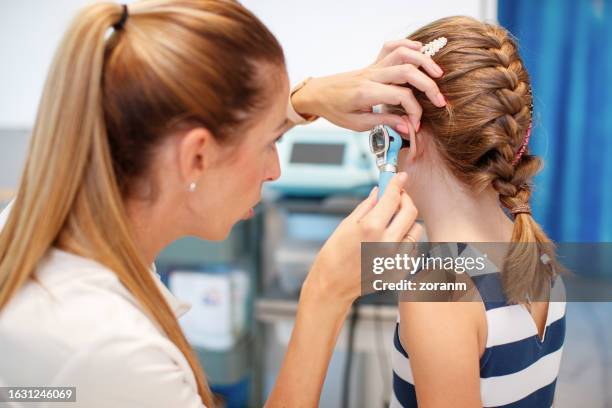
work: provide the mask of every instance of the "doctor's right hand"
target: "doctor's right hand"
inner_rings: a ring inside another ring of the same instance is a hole
[[[342,221],[320,251],[303,285],[301,298],[313,298],[320,302],[333,304],[342,308],[349,308],[354,300],[361,295],[361,242],[417,242],[423,233],[423,227],[415,222],[417,215],[417,209],[403,187],[406,180],[406,173],[398,173],[389,183],[382,197],[377,201],[377,188],[374,188],[367,198],[357,206],[353,212]]]
[[[378,201],[376,189],[346,218],[342,221],[320,251],[302,287],[291,338],[275,385],[266,404],[267,408],[294,406],[309,407],[318,405],[323,384],[336,342],[352,304],[361,293],[361,242],[403,241],[408,234],[417,241],[422,233],[420,225],[415,223],[417,212],[416,208],[402,187],[406,180],[406,173],[399,173],[389,183],[382,197]]]

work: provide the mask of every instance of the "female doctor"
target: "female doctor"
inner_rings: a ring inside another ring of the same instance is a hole
[[[161,249],[180,237],[195,236],[208,240],[223,240],[236,222],[250,216],[259,199],[262,183],[279,178],[280,172],[275,142],[294,123],[321,116],[338,125],[360,131],[385,123],[408,135],[418,126],[421,110],[409,88],[394,85],[408,83],[426,93],[438,107],[446,104],[432,78],[443,74],[436,64],[418,51],[421,44],[405,40],[387,44],[373,64],[362,70],[306,81],[290,94],[283,52],[277,40],[255,16],[233,0],[151,0],[130,4],[96,3],[84,9],[71,24],[56,53],[43,92],[20,185],[0,235],[0,386],[76,386],[78,407],[190,407],[215,406],[205,376],[176,319],[186,308],[162,286],[151,266]],[[402,188],[402,174],[395,178],[377,204],[375,190],[340,225],[319,253],[302,288],[294,331],[268,406],[316,406],[331,354],[350,305],[360,294],[360,242],[365,241],[399,241],[407,237],[418,238],[415,207]],[[408,117],[372,112],[372,105],[401,104]]]

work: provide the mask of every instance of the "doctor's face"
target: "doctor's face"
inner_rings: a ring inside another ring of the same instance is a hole
[[[208,240],[221,240],[226,238],[233,226],[240,220],[250,218],[253,214],[253,209],[260,200],[263,183],[278,179],[281,173],[276,145],[278,140],[288,128],[286,117],[287,102],[289,97],[289,83],[285,69],[274,68],[277,72],[268,74],[276,75],[267,108],[261,110],[242,134],[228,135],[238,142],[228,145],[220,144],[214,164],[208,167],[203,176],[201,192],[203,203],[198,213],[202,218],[195,220],[197,227],[196,235]]]

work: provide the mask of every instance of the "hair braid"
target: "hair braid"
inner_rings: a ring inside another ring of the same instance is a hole
[[[512,164],[520,147],[523,143],[527,130],[532,119],[531,105],[532,101],[528,75],[521,61],[516,44],[506,31],[498,27],[487,25],[485,31],[493,46],[487,50],[497,62],[495,69],[498,74],[494,77],[500,86],[492,92],[498,101],[499,115],[491,124],[500,130],[505,134],[505,143],[498,144],[495,148],[497,152],[494,159],[484,171],[490,173],[491,184],[500,195],[500,201],[503,206],[509,209],[528,203],[531,193],[531,185],[527,182],[541,167],[541,160],[533,156],[526,156],[516,165]]]
[[[410,39],[426,43],[443,36],[449,41],[432,59],[445,70],[444,76],[436,80],[441,91],[449,102],[445,110],[435,107],[422,92],[414,90],[415,96],[423,108],[422,127],[430,132],[437,151],[452,174],[477,194],[490,186],[498,193],[500,203],[514,215],[514,226],[511,240],[512,244],[503,267],[502,279],[505,293],[510,303],[524,303],[542,296],[553,275],[562,270],[556,259],[554,245],[532,217],[528,205],[532,190],[531,178],[543,167],[541,159],[525,150],[516,163],[517,154],[523,147],[532,119],[532,96],[529,76],[520,57],[515,40],[501,27],[483,23],[468,17],[450,17],[433,22],[409,36]],[[542,254],[548,255],[547,265],[540,261]]]

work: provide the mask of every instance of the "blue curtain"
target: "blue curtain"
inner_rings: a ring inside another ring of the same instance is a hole
[[[531,151],[543,157],[546,166],[535,180],[535,189],[531,203],[535,216],[552,239],[559,242],[585,242],[612,241],[612,2],[604,0],[498,0],[498,19],[518,40],[522,56],[531,75],[534,99],[534,127],[530,143]]]

